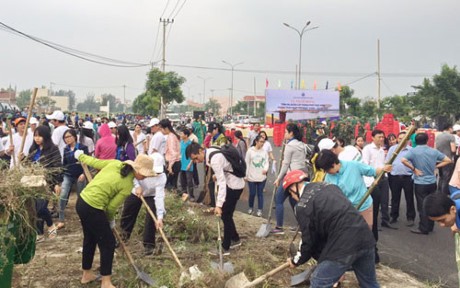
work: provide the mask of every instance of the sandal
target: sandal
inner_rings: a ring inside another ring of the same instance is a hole
[[[45,241],[45,236],[43,235],[37,235],[36,239],[36,243],[40,243]]]
[[[48,230],[48,239],[55,239],[57,236],[57,229],[58,229],[56,225],[54,225],[49,228],[52,228]]]

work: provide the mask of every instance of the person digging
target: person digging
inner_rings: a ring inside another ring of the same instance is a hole
[[[374,253],[375,241],[373,235],[364,219],[343,193],[338,186],[322,182],[312,183],[306,182],[307,176],[302,170],[292,170],[286,174],[283,183],[283,190],[298,202],[294,208],[294,213],[299,224],[302,237],[297,254],[293,257],[286,260],[292,269],[305,263],[312,257],[318,261],[317,267],[312,275],[310,287],[332,287],[347,270],[353,269],[361,287],[380,287],[377,281],[374,260]]]

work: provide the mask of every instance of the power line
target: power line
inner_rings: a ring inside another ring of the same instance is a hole
[[[176,18],[184,6],[187,1],[188,0],[184,0],[184,1],[180,7],[177,12],[174,16],[173,18]]]
[[[172,19],[173,18],[172,16],[177,8],[179,3],[180,3],[180,0],[177,0],[175,5],[173,9],[168,17],[168,18]]]
[[[131,68],[147,66],[151,64],[146,64],[130,62],[119,60],[98,55],[82,51],[75,49],[59,44],[30,35],[20,31],[0,21],[0,28],[5,31],[34,41],[46,46],[50,48],[71,56],[87,61],[103,65],[118,67]],[[88,58],[82,55],[90,56],[99,59],[97,60]]]
[[[164,18],[163,17],[166,11],[168,6],[169,6],[170,0],[168,0],[162,13],[160,17],[160,18]]]

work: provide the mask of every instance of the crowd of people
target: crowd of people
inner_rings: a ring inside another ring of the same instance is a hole
[[[50,204],[46,199],[36,199],[37,223],[37,242],[57,237],[60,229],[66,228],[65,217],[67,204],[74,183],[78,197],[76,208],[83,229],[82,283],[92,282],[97,277],[92,271],[95,248],[100,247],[102,287],[111,287],[112,262],[116,243],[112,230],[115,226],[115,219],[121,219],[122,241],[127,241],[131,236],[143,198],[159,220],[146,216],[143,239],[145,255],[152,255],[155,247],[155,230],[162,227],[167,208],[164,203],[165,191],[177,195],[181,201],[199,202],[209,205],[208,210],[221,218],[224,225],[222,249],[224,256],[242,244],[232,215],[247,183],[249,189],[248,214],[262,218],[264,207],[264,193],[268,173],[274,173],[276,226],[271,232],[275,235],[284,234],[284,203],[287,198],[294,211],[302,237],[298,253],[288,260],[291,267],[301,265],[313,257],[319,261],[312,278],[312,287],[328,287],[340,282],[342,275],[352,267],[362,287],[378,287],[374,263],[380,263],[377,245],[380,227],[397,230],[401,195],[403,190],[406,200],[406,225],[412,227],[411,232],[418,234],[429,234],[433,229],[434,221],[449,227],[460,221],[456,209],[460,208],[460,164],[455,164],[460,144],[460,137],[452,133],[460,134],[460,125],[447,125],[441,134],[436,136],[436,149],[427,146],[428,136],[423,132],[414,134],[391,165],[387,163],[406,135],[405,131],[387,136],[382,130],[372,130],[372,142],[366,145],[363,137],[358,135],[351,144],[340,138],[328,137],[331,133],[320,134],[314,141],[314,156],[310,157],[299,125],[291,123],[286,124],[282,152],[278,166],[268,136],[259,123],[255,123],[246,138],[238,129],[232,137],[226,137],[222,123],[204,121],[199,117],[175,128],[169,119],[149,118],[137,123],[136,119],[96,117],[77,118],[79,114],[65,115],[59,110],[43,118],[30,117],[29,127],[25,127],[27,115],[18,115],[0,123],[5,142],[0,140],[0,156],[9,160],[10,170],[24,162],[38,163],[49,169],[53,179],[48,181],[49,191],[59,196],[59,201]],[[365,198],[366,193],[377,175],[384,173],[369,198]],[[94,180],[88,179],[84,172],[86,165],[91,167]],[[115,217],[119,207],[123,207],[120,217]],[[199,174],[206,175],[200,186]],[[219,251],[208,251],[215,255]],[[418,212],[419,222],[415,223]]]

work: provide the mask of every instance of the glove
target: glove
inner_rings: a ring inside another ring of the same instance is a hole
[[[112,221],[109,221],[110,228],[113,229],[114,229],[116,224],[115,225],[115,220],[110,220]]]
[[[83,150],[77,150],[74,152],[74,156],[76,160],[79,160],[79,157],[83,154],[84,154]]]

